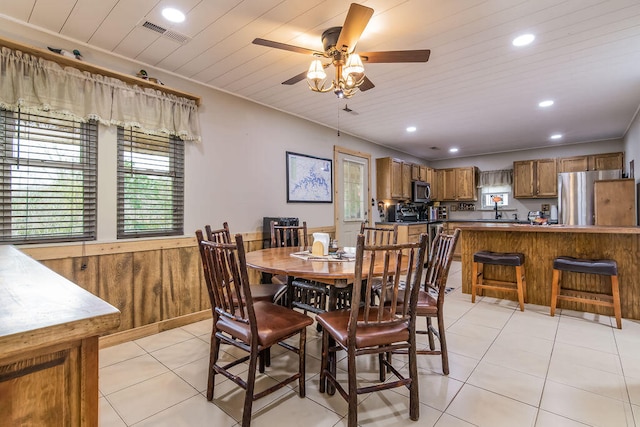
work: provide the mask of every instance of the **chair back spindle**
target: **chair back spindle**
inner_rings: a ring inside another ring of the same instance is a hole
[[[306,220],[301,226],[281,225],[277,225],[276,221],[271,221],[271,247],[288,247],[301,246],[308,247],[308,234]]]

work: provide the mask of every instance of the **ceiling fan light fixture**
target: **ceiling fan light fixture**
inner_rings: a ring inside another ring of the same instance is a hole
[[[319,82],[326,79],[326,74],[324,70],[324,67],[321,61],[315,58],[312,62],[308,70],[307,75],[307,79],[315,82]]]
[[[352,53],[348,57],[346,64],[343,70],[343,75],[360,74],[364,74],[364,67],[361,59],[358,54]]]

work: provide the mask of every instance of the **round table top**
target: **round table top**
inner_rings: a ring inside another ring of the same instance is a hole
[[[306,247],[281,247],[263,249],[246,253],[246,262],[248,267],[264,272],[272,274],[278,274],[320,280],[338,280],[342,279],[351,280],[355,278],[355,260],[334,261],[318,260],[307,260],[290,255],[293,253],[304,251]]]

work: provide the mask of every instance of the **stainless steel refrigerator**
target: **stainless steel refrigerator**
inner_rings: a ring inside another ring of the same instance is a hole
[[[620,169],[610,170],[573,172],[558,173],[558,219],[560,224],[579,225],[594,225],[594,182],[598,180],[616,179],[620,179],[622,174]]]

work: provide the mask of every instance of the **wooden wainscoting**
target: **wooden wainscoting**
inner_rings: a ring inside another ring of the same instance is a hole
[[[38,247],[24,245],[18,248],[57,273],[113,305],[121,311],[120,328],[113,333],[100,339],[101,348],[152,334],[211,317],[210,304],[204,280],[201,262],[195,236],[174,238],[127,241],[108,243],[90,243],[75,245],[53,245]],[[246,251],[262,249],[262,232],[242,233]],[[309,229],[309,236],[314,232],[326,232],[334,236],[335,226]],[[251,283],[259,283],[261,277],[257,271],[249,270]]]

